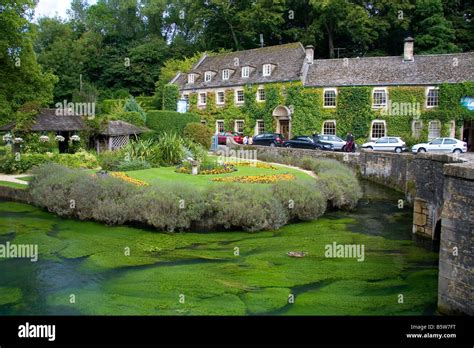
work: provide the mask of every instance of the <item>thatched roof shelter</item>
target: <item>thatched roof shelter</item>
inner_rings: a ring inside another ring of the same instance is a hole
[[[84,120],[83,116],[68,116],[56,115],[56,109],[41,109],[36,117],[36,120],[29,131],[35,132],[39,132],[54,131],[58,132],[79,131],[86,130],[87,126]],[[1,127],[0,126],[0,131],[12,131],[15,127],[15,121]]]
[[[119,120],[113,120],[109,121],[103,130],[101,130],[100,134],[108,136],[116,136],[133,135],[137,135],[145,132],[146,130],[126,122]]]

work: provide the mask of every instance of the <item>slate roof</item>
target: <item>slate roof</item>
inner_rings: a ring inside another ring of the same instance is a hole
[[[318,59],[310,66],[304,83],[305,86],[348,86],[367,85],[371,86],[406,85],[435,85],[443,83],[457,83],[467,81],[474,81],[474,52],[467,53],[430,55],[415,55],[413,61],[404,61],[402,56],[355,58],[347,59],[347,66],[344,66],[344,59]]]
[[[145,130],[129,123],[123,121],[117,120],[112,120],[114,121],[109,121],[106,126],[101,132],[100,134],[110,136],[116,136],[125,135],[140,134],[144,132],[145,132]]]
[[[36,116],[36,120],[35,124],[31,127],[31,131],[78,131],[83,130],[87,128],[82,116],[60,116],[56,115],[56,109],[40,109],[40,113]],[[15,126],[15,122],[12,122],[0,128],[1,131],[8,131],[12,130]]]
[[[190,72],[200,74],[195,77],[195,83],[191,84],[187,84],[187,73],[181,73],[174,78],[171,82],[177,84],[181,90],[188,89],[197,89],[222,87],[251,84],[256,84],[300,80],[303,64],[306,56],[304,48],[301,43],[286,44],[221,54],[214,56],[205,56]],[[275,67],[270,76],[263,76],[262,70],[264,64],[274,64]],[[255,68],[250,74],[248,78],[241,78],[241,71],[243,66],[249,66]],[[222,80],[222,69],[235,69],[235,71],[228,80]],[[204,82],[204,75],[206,71],[213,71],[217,73],[210,82]],[[233,66],[236,58],[239,60],[239,66]]]

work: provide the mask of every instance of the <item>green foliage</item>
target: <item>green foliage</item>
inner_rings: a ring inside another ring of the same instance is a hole
[[[153,110],[148,112],[147,123],[146,122],[147,127],[161,134],[166,132],[167,133],[175,133],[179,135],[183,135],[184,129],[188,123],[197,122],[201,121],[198,115],[191,113],[179,113],[175,111],[163,111]]]
[[[120,165],[125,159],[125,155],[123,151],[121,150],[117,150],[119,151],[107,151],[101,152],[98,156],[99,165],[100,165],[102,169],[109,171],[117,171]]]
[[[51,162],[54,163],[73,168],[88,168],[90,169],[98,167],[98,162],[95,156],[90,153],[83,151],[79,151],[74,154],[70,154],[46,153],[47,154],[31,153],[21,154],[19,157],[9,154],[0,158],[0,172],[9,174],[14,173],[24,173],[37,166]]]
[[[185,149],[183,141],[179,136],[174,133],[164,133],[160,135],[157,151],[157,156],[161,164],[167,166],[179,164],[182,160],[185,154]]]
[[[185,138],[188,138],[193,141],[201,145],[206,149],[210,149],[213,134],[211,130],[206,126],[200,123],[190,123],[186,125],[186,126],[183,132]]]
[[[141,106],[134,97],[130,97],[125,101],[124,106],[124,111],[129,112],[137,112],[140,116],[144,124],[145,122],[146,124],[147,115],[146,113]]]
[[[129,171],[147,169],[151,168],[151,166],[147,161],[143,160],[136,159],[134,160],[125,160],[120,162],[117,168],[118,171]]]
[[[110,120],[119,120],[124,121],[137,126],[140,127],[144,127],[145,125],[145,121],[144,121],[142,116],[139,112],[135,111],[122,111],[122,112],[110,114],[109,117]]]
[[[156,149],[153,145],[153,139],[141,140],[133,141],[129,142],[123,149],[124,156],[126,161],[147,161],[151,163],[155,163],[156,157]]]
[[[167,110],[176,111],[177,107],[177,103],[179,96],[179,91],[178,86],[177,86],[173,84],[168,84],[164,86],[163,91],[163,103],[162,108],[163,110]]]

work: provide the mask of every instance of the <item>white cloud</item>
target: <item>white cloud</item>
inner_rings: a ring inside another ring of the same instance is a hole
[[[66,18],[66,10],[70,8],[70,0],[39,0],[39,1],[35,9],[35,14],[34,18],[37,19],[45,16],[50,17],[54,17],[57,15],[63,18]]]

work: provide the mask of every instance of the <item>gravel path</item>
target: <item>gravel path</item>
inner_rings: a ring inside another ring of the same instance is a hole
[[[18,178],[30,176],[31,175],[25,174],[18,174],[14,175],[0,174],[0,181],[4,181],[9,182],[26,185],[28,185],[28,183],[27,181],[19,180]]]

